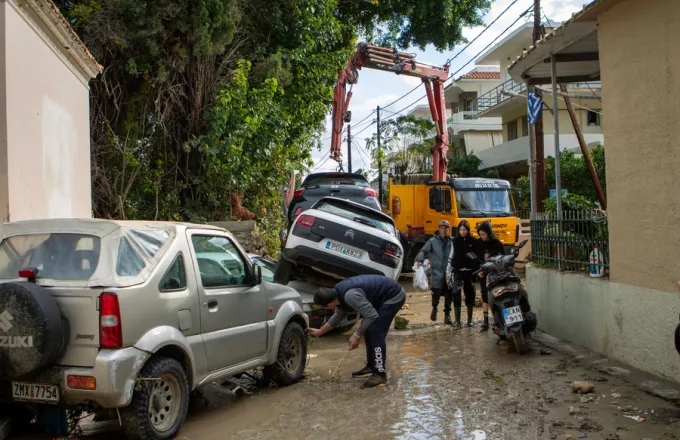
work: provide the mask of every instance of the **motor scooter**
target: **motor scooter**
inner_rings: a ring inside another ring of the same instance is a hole
[[[480,261],[481,265],[480,269],[474,272],[472,276],[486,275],[489,305],[493,313],[494,325],[494,333],[502,340],[506,341],[519,355],[526,354],[529,350],[526,340],[527,335],[536,329],[537,321],[535,314],[531,310],[527,293],[522,285],[520,278],[514,267],[518,260],[519,251],[528,241],[524,240],[514,247],[509,255],[496,254],[489,256],[487,261],[481,262],[475,253],[466,254],[467,258]]]

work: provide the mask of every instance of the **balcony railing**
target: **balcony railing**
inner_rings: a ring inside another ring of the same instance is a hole
[[[516,94],[526,94],[527,91],[526,84],[522,83],[518,83],[513,80],[508,80],[500,85],[477,98],[477,107],[476,118],[480,114],[511,98]],[[597,89],[601,88],[601,82],[588,82],[586,83],[573,83],[567,84],[567,89]]]
[[[484,112],[508,99],[513,96],[504,92],[522,93],[527,91],[525,84],[516,83],[514,80],[509,80],[477,98],[477,104],[478,114]]]
[[[477,119],[478,112],[474,111],[460,111],[454,113],[451,118],[447,118],[447,124],[452,125],[455,123],[461,123],[467,120],[472,120]]]

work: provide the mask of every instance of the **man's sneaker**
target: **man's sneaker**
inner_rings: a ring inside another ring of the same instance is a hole
[[[360,370],[351,373],[351,376],[354,378],[364,377],[372,375],[373,373],[370,367],[366,366]]]
[[[445,315],[444,324],[447,325],[453,325],[453,323],[449,314],[447,314]]]
[[[431,321],[435,322],[437,319],[437,308],[433,308],[430,317]]]
[[[484,322],[481,327],[480,330],[480,332],[485,332],[489,330],[489,324],[488,322]]]
[[[373,388],[383,384],[387,384],[387,375],[382,375],[374,374],[363,384],[362,388]]]

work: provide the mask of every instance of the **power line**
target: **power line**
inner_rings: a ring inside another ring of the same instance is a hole
[[[455,72],[448,76],[445,81],[447,81],[455,76],[478,57],[478,56],[484,52],[490,47],[501,37],[509,30],[517,24],[529,11],[533,9],[533,6],[532,6],[526,10],[514,21],[486,46],[476,54],[468,61]],[[400,113],[421,101],[421,100],[427,96],[425,94],[418,99],[397,112],[392,112],[392,115]]]
[[[310,174],[311,173],[322,167],[330,158],[330,154],[329,156],[327,156],[325,160],[310,170]]]
[[[466,45],[455,55],[448,60],[447,60],[445,64],[449,64],[459,56],[473,44],[478,39],[494,24],[513,6],[520,0],[515,0],[504,10],[491,22],[471,41]],[[398,102],[417,90],[420,86],[420,83],[408,92],[390,103],[380,108],[384,110],[397,102]],[[450,76],[447,80],[452,77]]]

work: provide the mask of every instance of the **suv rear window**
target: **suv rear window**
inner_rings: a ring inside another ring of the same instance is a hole
[[[320,211],[329,213],[370,226],[374,227],[384,232],[394,235],[396,234],[394,224],[379,214],[368,209],[364,209],[346,203],[323,200],[317,204],[312,208]]]
[[[302,185],[306,188],[316,186],[347,185],[352,185],[362,187],[368,187],[369,185],[365,179],[356,176],[339,174],[330,174],[326,175],[316,175],[307,177]]]
[[[38,277],[59,280],[88,280],[95,271],[99,262],[100,254],[100,237],[82,234],[54,233],[50,234],[36,234],[15,236],[3,240],[0,246],[0,279],[16,279],[21,269],[34,267],[39,269]]]

